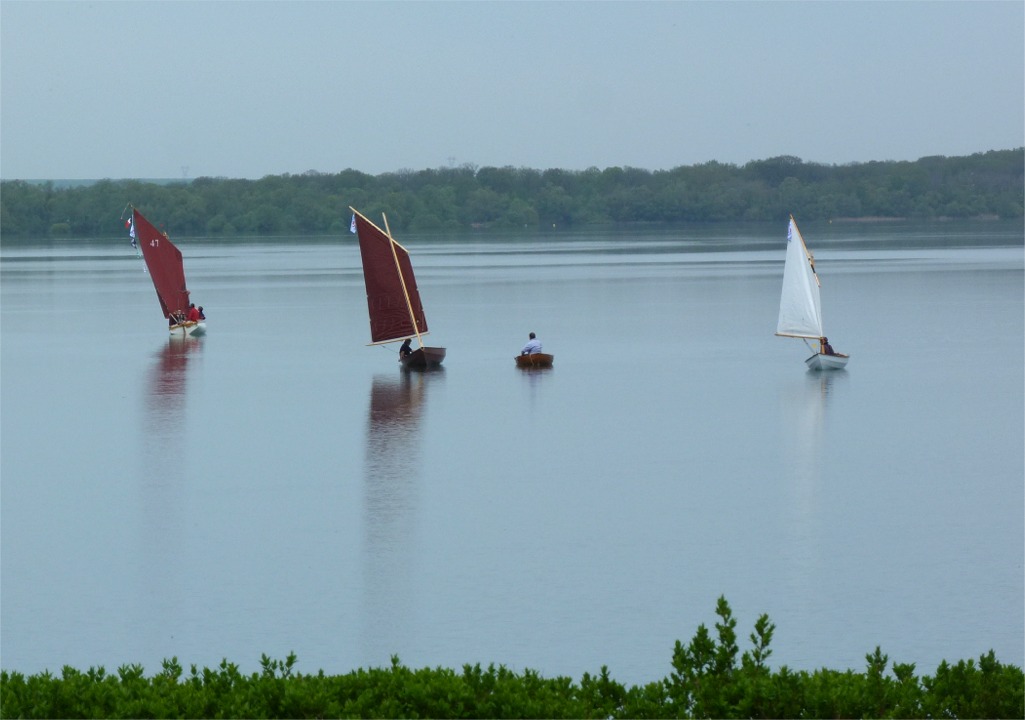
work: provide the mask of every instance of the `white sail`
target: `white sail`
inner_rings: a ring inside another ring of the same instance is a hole
[[[786,256],[778,322],[776,335],[811,338],[817,339],[823,336],[823,332],[819,284],[810,255],[792,216],[788,228]]]

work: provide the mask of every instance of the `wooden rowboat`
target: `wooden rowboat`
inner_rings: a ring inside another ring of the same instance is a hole
[[[534,353],[525,355],[519,355],[515,357],[516,367],[525,368],[543,368],[552,367],[554,359],[554,355],[543,353]]]

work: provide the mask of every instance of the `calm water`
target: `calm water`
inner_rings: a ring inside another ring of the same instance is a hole
[[[451,242],[407,236],[435,345],[449,348],[442,372],[403,374],[392,347],[370,347],[359,255],[354,237],[225,243],[179,239],[194,300],[207,308],[209,335],[186,343],[170,343],[150,280],[126,241],[3,247],[0,274],[2,454],[0,653],[3,668],[28,672],[138,662],[153,674],[164,657],[211,667],[226,658],[253,672],[261,656],[297,653],[303,673],[386,665],[393,654],[412,667],[497,663],[577,678],[606,664],[617,681],[642,684],[669,675],[673,642],[715,622],[715,600],[724,594],[734,609],[742,651],[759,613],[767,613],[776,624],[774,665],[862,669],[874,647],[931,675],[940,661],[973,658],[993,648],[1001,661],[1023,665],[1025,422],[1022,226],[801,226],[818,260],[827,332],[836,348],[853,356],[845,373],[809,374],[802,342],[774,337],[786,228],[681,230],[644,234],[580,234]],[[519,372],[512,359],[533,329],[557,359],[549,372]]]

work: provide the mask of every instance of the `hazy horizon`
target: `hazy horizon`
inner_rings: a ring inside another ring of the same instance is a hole
[[[580,169],[632,166],[653,171],[714,161],[736,165],[786,154],[825,166],[959,156],[1025,146],[1025,2],[306,2],[45,2],[2,0],[0,15],[0,178],[25,180],[256,178],[272,175],[357,171],[372,174],[457,166]]]
[[[120,182],[125,181],[168,183],[192,181],[201,177],[219,180],[258,180],[262,178],[246,178],[221,175],[217,176],[175,177],[104,177],[82,178],[3,178],[2,181],[22,181],[32,183],[41,183],[50,182],[68,186],[89,184],[104,181]],[[298,173],[272,173],[261,177],[277,177],[289,175],[297,176],[309,173],[328,175],[349,171],[365,172],[355,168],[343,168],[336,170],[326,171],[311,169]],[[429,168],[405,168],[377,173],[365,173],[372,176],[394,173],[415,172],[438,169],[445,166],[436,166]],[[548,170],[561,170],[567,172],[582,172],[588,168],[579,169],[553,168],[528,168],[524,166],[500,166],[544,172]],[[1019,150],[1023,148],[996,148],[958,156],[942,156],[946,157],[963,157],[990,152],[1013,150]],[[906,161],[890,161],[868,160],[841,164],[831,164],[817,163],[823,165],[854,165],[878,162],[904,162]],[[914,162],[929,157],[940,157],[938,156],[924,156],[906,162]],[[650,169],[631,166],[618,166],[636,169],[654,171]],[[752,158],[749,163],[772,158]],[[742,168],[745,163],[728,163]],[[467,163],[477,168],[488,167]],[[707,162],[720,162],[713,159]],[[801,160],[809,164],[814,162]],[[675,167],[688,167],[692,165]]]

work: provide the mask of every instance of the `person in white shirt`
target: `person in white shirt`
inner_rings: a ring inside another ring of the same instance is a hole
[[[521,355],[541,353],[542,349],[542,344],[536,337],[535,332],[529,332],[529,342],[521,349]]]

